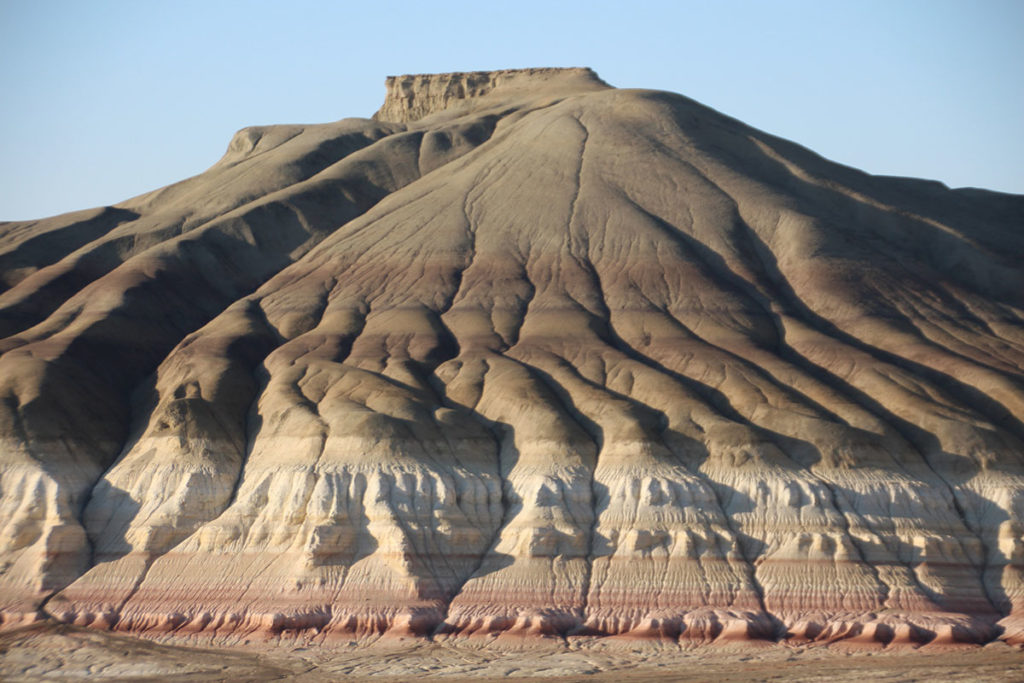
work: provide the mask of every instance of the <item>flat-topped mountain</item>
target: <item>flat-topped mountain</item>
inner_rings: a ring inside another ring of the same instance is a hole
[[[562,98],[567,95],[609,88],[590,68],[538,68],[458,73],[409,75],[388,77],[386,81],[387,94],[384,104],[372,118],[385,121],[410,122],[457,106],[464,111],[474,106],[480,98],[489,95],[486,106],[493,106],[499,97],[507,99],[536,99],[549,91]]]
[[[323,640],[392,633],[524,643],[520,636],[631,636],[698,642],[726,639],[850,640],[863,643],[1024,641],[1024,197],[863,174],[669,92],[612,89],[588,69],[529,69],[388,78],[386,103],[371,119],[251,128],[238,132],[222,160],[198,176],[112,206],[30,222],[0,224],[0,605],[5,625],[48,619],[123,631],[235,642],[259,636]]]

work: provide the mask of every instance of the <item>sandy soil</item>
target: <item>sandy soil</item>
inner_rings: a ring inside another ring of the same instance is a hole
[[[415,640],[368,643],[343,643],[328,647],[307,647],[276,643],[257,650],[250,648],[217,649],[184,647],[63,625],[41,624],[0,634],[0,678],[6,681],[74,680],[78,679],[132,681],[296,681],[347,680],[400,681],[424,678],[440,681],[496,680],[635,681],[885,681],[1024,681],[1024,653],[999,643],[982,648],[899,650],[856,650],[835,646],[794,647],[783,645],[706,646],[690,649],[662,645],[588,640],[542,643],[527,650],[501,650],[464,641],[456,645]]]

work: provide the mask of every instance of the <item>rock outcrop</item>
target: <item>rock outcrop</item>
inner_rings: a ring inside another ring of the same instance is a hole
[[[546,95],[557,98],[572,94],[609,88],[590,68],[535,68],[457,73],[409,75],[388,77],[386,81],[386,99],[380,110],[372,116],[376,120],[407,123],[454,108],[464,112],[471,110],[487,95],[485,107],[494,108],[499,99],[512,100],[533,100],[532,107],[538,106],[536,100]]]
[[[588,70],[525,70],[389,78],[387,102],[372,120],[246,129],[237,134],[223,160],[201,175],[112,207],[34,222],[0,224],[0,608],[7,624],[44,618],[131,632],[236,639],[285,634],[320,639],[396,632],[521,643],[523,636],[633,636],[693,642],[755,638],[885,643],[1024,642],[1024,197],[869,175],[838,165],[672,93],[610,89]]]

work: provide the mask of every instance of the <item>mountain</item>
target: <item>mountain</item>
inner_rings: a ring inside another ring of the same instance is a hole
[[[348,638],[388,633],[520,642],[522,636],[635,636],[694,642],[753,639],[871,643],[1024,642],[1024,197],[868,174],[836,164],[674,93],[610,88],[588,69],[532,69],[388,78],[386,102],[372,119],[243,129],[217,164],[198,176],[113,206],[38,221],[0,224],[0,607],[6,626],[47,619],[130,632],[236,642],[255,637]]]

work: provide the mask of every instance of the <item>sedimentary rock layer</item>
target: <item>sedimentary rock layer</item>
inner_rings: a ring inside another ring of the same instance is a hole
[[[199,176],[112,207],[35,222],[0,224],[0,458],[0,607],[7,623],[40,618],[143,633],[203,634],[226,639],[285,633],[324,638],[392,632],[457,637],[624,635],[699,641],[752,638],[897,642],[1024,640],[1024,198],[909,179],[874,177],[840,166],[672,93],[611,89],[588,70],[572,69],[389,78],[387,102],[373,119],[242,130],[219,163]]]

